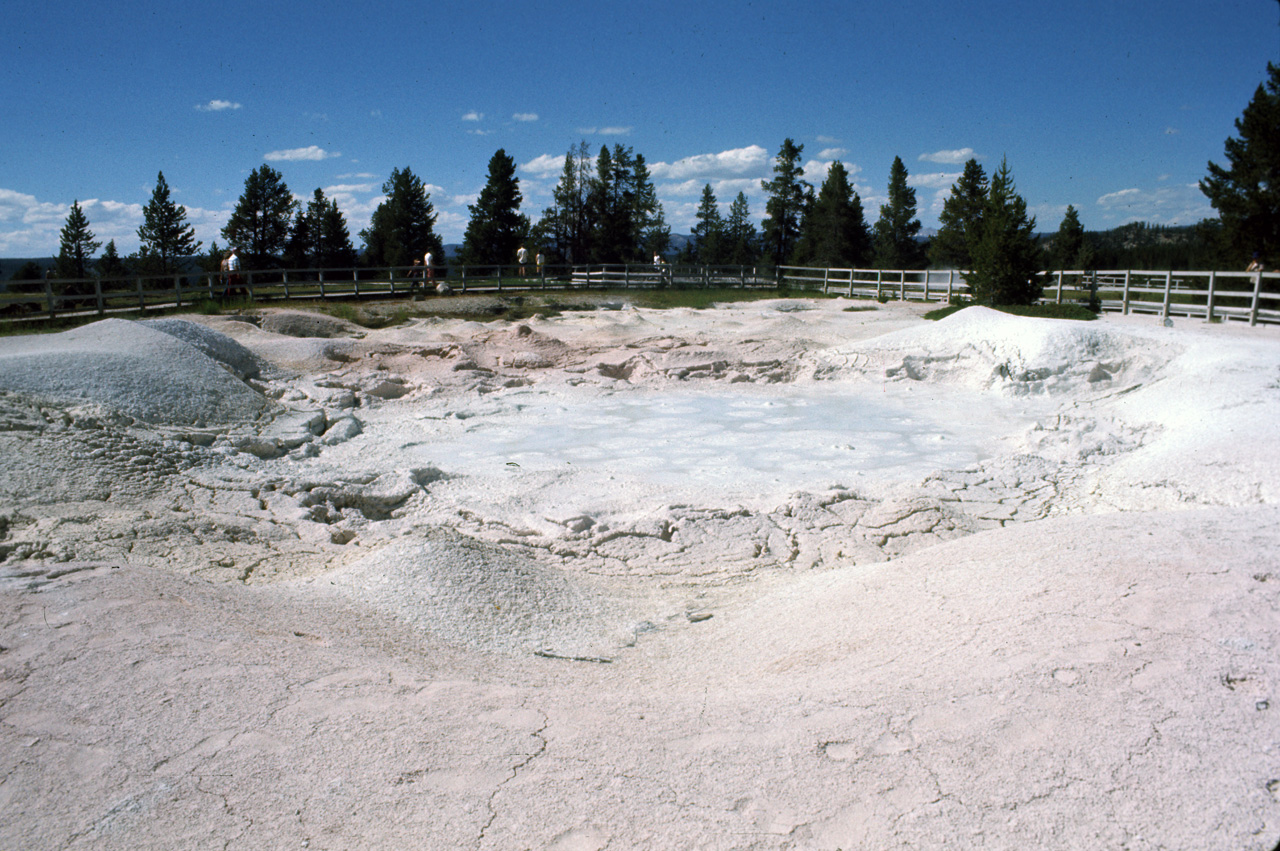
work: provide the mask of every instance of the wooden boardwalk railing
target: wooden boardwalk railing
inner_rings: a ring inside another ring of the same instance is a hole
[[[881,300],[947,301],[971,295],[963,270],[904,270],[791,267],[704,266],[665,264],[641,264],[526,266],[522,277],[517,266],[440,266],[424,277],[422,267],[244,270],[236,292],[222,273],[182,273],[159,276],[12,281],[0,283],[0,321],[134,313],[195,307],[202,301],[217,303],[246,298],[262,303],[321,299],[414,298],[435,294],[437,284],[445,284],[452,293],[500,293],[539,290],[658,288],[782,288]],[[1280,323],[1280,272],[1078,270],[1046,273],[1043,302],[1066,303],[1096,299],[1105,311],[1267,323]]]
[[[1210,321],[1233,320],[1272,324],[1280,323],[1280,272],[1094,270],[1047,272],[1042,303],[1084,303],[1096,296],[1103,311],[1130,313],[1154,313],[1163,317],[1180,316]],[[779,267],[778,278],[782,285],[864,298],[935,301],[949,301],[954,297],[971,295],[964,272],[956,270],[900,270]]]

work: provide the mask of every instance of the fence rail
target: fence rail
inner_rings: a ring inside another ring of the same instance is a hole
[[[1047,273],[1041,303],[1085,303],[1095,299],[1103,311],[1124,313],[1153,313],[1164,317],[1179,316],[1209,320],[1234,320],[1272,324],[1280,323],[1280,272],[1099,270],[1091,271],[1076,270]],[[972,295],[962,270],[899,270],[778,267],[779,283],[791,287],[864,298],[937,301]]]
[[[701,266],[676,264],[528,265],[522,269],[515,266],[449,266],[425,271],[420,267],[255,270],[241,272],[237,281],[221,273],[182,273],[159,276],[8,281],[0,295],[0,321],[145,312],[195,306],[200,301],[225,301],[247,296],[257,302],[434,296],[438,284],[455,293],[489,293],[596,288],[786,288],[884,300],[949,301],[972,294],[962,270],[903,270],[794,267]],[[1280,324],[1280,272],[1078,270],[1047,273],[1042,303],[1096,302],[1106,311]]]
[[[110,278],[54,279],[6,282],[0,296],[0,320],[44,319],[62,316],[143,312],[192,306],[203,300],[218,301],[251,298],[257,302],[372,298],[433,296],[441,283],[452,293],[488,293],[528,290],[564,290],[588,288],[721,287],[775,287],[777,279],[752,267],[707,267],[672,265],[528,265],[522,270],[516,266],[462,266],[438,267],[426,272],[421,267],[243,270],[235,280],[220,272]]]

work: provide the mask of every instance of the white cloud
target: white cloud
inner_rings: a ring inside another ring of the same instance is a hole
[[[631,133],[633,128],[629,126],[612,126],[594,127],[586,127],[576,128],[576,133],[583,136],[598,135],[612,136],[627,135]]]
[[[819,144],[834,145],[840,143],[841,139],[825,135],[817,135],[816,140]]]
[[[700,197],[707,185],[711,186],[713,193],[719,202],[724,203],[731,202],[740,191],[748,195],[761,192],[759,179],[754,178],[739,179],[710,180],[692,179],[680,182],[662,184],[656,188],[661,196],[684,197]]]
[[[199,104],[194,108],[200,111],[211,112],[216,112],[230,110],[237,110],[243,107],[240,103],[219,99],[215,99],[203,104]]]
[[[302,148],[289,149],[270,152],[264,155],[264,160],[271,162],[282,161],[317,161],[342,156],[337,152],[328,152],[317,146],[313,145]]]
[[[924,161],[942,164],[961,164],[969,159],[974,158],[974,152],[972,148],[963,148],[955,150],[941,150],[936,152],[921,154],[918,158],[919,161]]]
[[[438,210],[435,228],[445,243],[461,242],[470,218],[467,212],[456,212],[449,210]]]
[[[816,159],[805,161],[802,165],[802,170],[803,178],[814,186],[816,192],[826,178],[829,170],[832,163],[830,161],[824,162]]]
[[[1106,194],[1098,198],[1096,203],[1105,208],[1112,208],[1129,206],[1137,202],[1142,196],[1142,191],[1136,188],[1130,188]]]
[[[0,188],[0,256],[35,257],[53,256],[58,252],[60,233],[70,209],[70,204],[43,202],[33,196]],[[104,244],[114,241],[120,254],[128,254],[138,250],[137,230],[143,221],[143,204],[91,198],[79,202],[95,238]],[[208,245],[211,240],[220,239],[220,231],[229,216],[230,209],[209,210],[184,205],[188,223],[194,227],[196,238]]]
[[[557,155],[543,154],[520,166],[521,169],[538,178],[545,179],[560,175],[563,171],[565,159],[565,155]]]
[[[953,185],[963,175],[959,173],[943,173],[910,174],[907,181],[909,186],[949,191]]]
[[[471,122],[478,122],[484,119],[484,114],[473,110],[463,115],[461,120]]]
[[[535,122],[539,120],[539,116],[535,113],[516,113],[511,117],[518,122]]]
[[[829,160],[833,160],[841,158],[849,153],[847,149],[840,147],[825,148],[817,154],[817,159]]]
[[[485,136],[490,135],[495,131],[489,130],[480,129],[470,129],[466,131],[468,134],[480,136]]]
[[[372,173],[362,172],[360,173],[349,173],[338,175],[337,179],[343,180],[358,179],[375,179],[379,176]]]
[[[1106,228],[1133,221],[1143,221],[1155,224],[1174,225],[1191,225],[1203,219],[1215,217],[1216,213],[1196,183],[1186,184],[1165,184],[1152,189],[1132,187],[1105,194],[1097,198],[1096,205],[1100,208]]]
[[[717,153],[694,155],[669,164],[661,162],[650,165],[650,171],[655,179],[675,180],[696,179],[704,183],[716,178],[734,176],[755,172],[764,175],[768,162],[768,155],[765,149],[756,144],[743,148],[733,149]]]
[[[450,200],[453,204],[461,207],[465,207],[477,203],[479,194],[463,194],[451,196]]]

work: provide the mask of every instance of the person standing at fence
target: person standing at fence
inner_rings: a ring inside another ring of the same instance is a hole
[[[1247,272],[1259,272],[1264,271],[1259,252],[1254,252],[1250,263],[1246,269]]]
[[[232,253],[229,249],[224,252],[221,260],[220,267],[221,276],[224,284],[224,287],[222,295],[224,299],[229,298],[230,294],[230,270],[229,272],[230,258]]]
[[[528,262],[528,251],[526,247],[522,245],[518,248],[517,255],[517,261],[519,265],[519,276],[523,278],[526,276],[526,265]]]
[[[232,248],[228,260],[228,270],[230,274],[231,291],[247,295],[247,289],[243,286],[243,282],[240,274],[241,266],[236,248]]]
[[[433,254],[429,249],[424,256],[423,262],[425,279],[428,281],[434,280]]]
[[[539,250],[535,258],[536,271],[539,278],[543,277],[545,258],[544,254]]]

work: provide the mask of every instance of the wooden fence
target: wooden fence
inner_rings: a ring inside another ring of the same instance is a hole
[[[461,266],[437,267],[427,276],[421,267],[245,270],[235,282],[223,273],[180,273],[158,276],[131,276],[123,278],[52,279],[4,282],[0,298],[0,321],[134,313],[197,307],[202,301],[217,304],[251,300],[256,303],[310,300],[435,297],[438,284],[445,284],[451,293],[500,293],[537,290],[569,290],[590,288],[725,287],[773,288],[778,284],[772,272],[765,274],[750,266],[716,267],[641,264],[537,266],[531,263],[522,270],[516,266]]]
[[[1165,317],[1180,316],[1210,321],[1231,320],[1248,321],[1251,325],[1280,323],[1280,272],[1190,271],[1146,271],[1133,270],[1077,271],[1046,272],[1042,303],[1086,303],[1095,298],[1103,311],[1125,313],[1151,313]],[[799,267],[779,267],[778,274],[781,285],[864,298],[935,301],[946,301],[972,295],[962,271],[940,270],[827,269]]]
[[[136,313],[197,307],[200,302],[224,303],[246,298],[261,303],[307,300],[434,297],[441,282],[453,293],[498,293],[545,290],[655,288],[783,288],[882,300],[948,301],[971,295],[964,272],[956,270],[900,270],[793,267],[699,266],[674,264],[528,265],[522,270],[515,266],[440,266],[424,279],[422,267],[246,270],[235,287],[222,273],[182,273],[160,276],[9,281],[0,295],[0,321]],[[1047,273],[1042,302],[1069,303],[1095,300],[1107,311],[1268,323],[1280,323],[1280,272],[1068,271]]]

